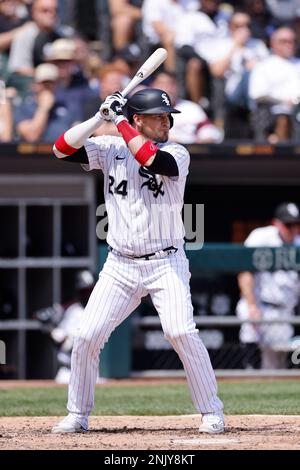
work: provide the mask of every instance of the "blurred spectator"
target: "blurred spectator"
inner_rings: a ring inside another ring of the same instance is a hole
[[[76,64],[78,68],[78,73],[80,73],[86,78],[91,89],[95,89],[98,93],[99,84],[98,79],[99,71],[103,65],[103,61],[97,53],[91,50],[90,44],[86,38],[78,34],[76,34],[73,38],[75,45],[75,52]]]
[[[200,11],[208,16],[213,22],[217,28],[217,32],[218,36],[226,36],[228,29],[228,23],[233,13],[233,10],[228,3],[224,2],[220,0],[199,0]]]
[[[176,30],[180,19],[184,12],[191,9],[194,10],[197,8],[199,2],[196,0],[144,0],[142,8],[142,22],[143,32],[152,49],[154,49],[160,45],[166,49],[168,53],[168,57],[164,64],[166,70],[174,72],[176,68],[175,39]]]
[[[56,29],[57,17],[57,0],[35,0],[32,7],[32,17],[33,21],[15,35],[12,44],[8,65],[9,72],[32,77],[34,74],[34,67],[42,62],[48,44],[61,37],[61,33]]]
[[[99,79],[98,79],[100,71],[103,66],[103,62],[100,57],[96,54],[91,52],[85,61],[84,68],[84,74],[87,78],[89,87],[94,91],[100,92],[99,91]]]
[[[22,28],[26,18],[20,18],[18,12],[19,2],[16,0],[0,0],[0,73],[4,79],[6,77],[7,65],[10,48],[13,40],[15,36]]]
[[[179,57],[183,60],[184,78],[187,95],[192,101],[203,104],[203,97],[209,95],[209,81],[210,77],[207,65],[213,52],[217,39],[226,37],[228,32],[228,24],[231,14],[231,10],[222,10],[219,0],[205,0],[197,3],[198,11],[187,12],[181,15],[177,22],[175,43]]]
[[[244,0],[243,5],[244,3],[245,12],[250,16],[251,20],[251,29],[252,37],[262,40],[268,45],[270,35],[276,27],[276,21],[272,15],[268,6],[266,0]]]
[[[0,142],[11,142],[13,135],[13,115],[12,111],[11,98],[14,92],[14,89],[6,89],[2,86],[0,90]],[[0,85],[1,86],[1,82]]]
[[[237,305],[237,314],[240,319],[245,321],[249,319],[254,320],[264,319],[269,320],[284,319],[289,320],[294,314],[294,310],[300,299],[300,284],[298,271],[280,271],[273,272],[261,271],[256,273],[244,272],[239,274],[238,280],[241,293],[241,298]],[[245,358],[249,361],[244,367],[251,366],[251,354],[257,343],[261,351],[261,368],[266,369],[275,369],[287,367],[286,361],[287,355],[286,350],[294,331],[293,327],[288,323],[257,324],[245,323],[241,326],[240,335],[240,340],[245,346]],[[250,233],[245,242],[246,247],[279,247],[285,244],[291,245],[299,244],[300,222],[300,212],[296,204],[290,202],[280,204],[275,211],[272,225],[256,229]]]
[[[136,29],[136,25],[141,19],[141,12],[142,0],[108,0],[109,8],[111,19],[112,41],[114,51],[117,51],[125,47],[136,39],[135,35]]]
[[[292,24],[296,37],[296,49],[295,56],[298,58],[300,58],[300,5]]]
[[[113,64],[107,64],[102,67],[99,76],[100,81],[99,88],[99,96],[94,98],[89,99],[85,104],[84,111],[84,120],[88,119],[99,111],[99,107],[109,94],[110,95],[116,91],[124,89],[127,84],[129,80],[128,76],[124,74],[122,68],[119,69],[117,65]],[[102,124],[94,135],[102,135],[103,132],[108,133],[111,135],[119,135],[117,130],[115,124],[110,122],[106,122]]]
[[[189,98],[193,101],[207,107],[208,106],[207,97],[210,97],[211,91],[211,79],[207,63],[209,62],[211,52],[213,51],[215,41],[219,38],[227,37],[228,23],[231,14],[231,10],[221,8],[219,0],[206,0],[204,1],[198,1],[198,11],[188,12],[181,16],[178,22],[175,41],[178,55],[183,62],[183,72],[186,91]]]
[[[52,64],[41,64],[36,68],[33,87],[33,93],[25,98],[24,102],[14,108],[15,125],[18,133],[21,139],[28,142],[41,142],[52,143],[62,131],[63,132],[72,126],[74,122],[74,114],[72,111],[72,107],[57,98],[56,94],[59,72],[56,66]]]
[[[67,23],[73,27],[78,34],[83,35],[90,40],[96,40],[97,36],[97,32],[99,27],[99,23],[101,18],[101,13],[97,7],[97,3],[107,3],[107,0],[88,0],[90,1],[82,0],[69,0],[62,2],[65,4],[64,7],[65,13],[64,17]]]
[[[264,140],[268,139],[271,143],[275,143],[279,141],[287,141],[293,137],[295,130],[295,126],[293,118],[293,114],[295,110],[295,104],[299,102],[300,88],[300,60],[295,57],[295,33],[291,28],[285,27],[281,27],[272,34],[271,41],[272,55],[260,63],[255,66],[250,76],[249,91],[250,98],[254,101],[253,120],[253,125],[255,132],[255,138],[258,140]]]
[[[48,61],[57,66],[59,72],[58,85],[56,92],[57,99],[73,110],[73,122],[83,121],[84,106],[87,100],[91,98],[96,97],[98,93],[98,89],[91,89],[87,79],[84,75],[76,56],[77,52],[76,46],[76,42],[72,39],[61,38],[54,41],[49,51],[47,58]]]
[[[19,3],[17,0],[0,0],[0,51],[8,51],[11,45],[13,39],[15,35],[20,29],[20,28],[24,23],[25,19],[19,17],[18,13],[18,9]]]
[[[143,60],[143,53],[140,46],[134,43],[132,43],[127,46],[117,52],[112,59],[111,63],[113,63],[118,69],[123,71],[123,73],[129,77],[133,77],[142,64]]]
[[[121,90],[125,87],[130,78],[123,74],[122,69],[120,69],[114,64],[105,64],[101,69],[99,75],[100,82],[99,85],[99,95],[96,100],[95,98],[89,100],[85,103],[85,107],[84,120],[86,120],[96,113],[98,111],[100,106],[107,96],[115,92],[116,91]]]
[[[27,20],[30,18],[31,14],[32,5],[34,0],[18,0],[17,11],[17,16],[22,19]]]
[[[295,17],[297,9],[299,8],[299,0],[266,0],[267,5],[270,10],[272,15],[282,24],[288,21],[290,21]]]
[[[172,106],[182,112],[173,116],[174,122],[169,134],[170,139],[182,144],[201,143],[220,143],[223,138],[223,133],[215,126],[211,123],[206,114],[199,105],[191,101],[178,98],[179,86],[175,74],[167,72],[162,72],[157,75],[152,84],[153,87],[166,91],[170,97],[172,102]]]
[[[235,13],[232,17],[230,23],[230,33],[229,37],[215,42],[213,50],[210,54],[210,71],[214,77],[224,80],[226,109],[225,122],[229,125],[225,127],[225,135],[230,138],[241,137],[248,137],[249,121],[247,120],[248,108],[248,91],[249,73],[256,64],[268,56],[268,50],[263,41],[251,37],[251,31],[250,27],[251,21],[249,15],[244,13]],[[221,101],[216,107],[221,108]],[[242,127],[243,123],[247,125]]]

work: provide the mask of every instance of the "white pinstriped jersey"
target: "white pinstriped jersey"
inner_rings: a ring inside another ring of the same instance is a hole
[[[171,142],[156,145],[171,154],[176,160],[179,172],[179,177],[170,177],[151,174],[147,168],[141,166],[134,158],[121,137],[109,136],[101,136],[88,139],[84,145],[89,159],[89,164],[81,166],[87,171],[98,169],[102,170],[104,177],[104,193],[109,225],[107,239],[108,245],[126,256],[140,256],[158,251],[170,246],[179,247],[183,246],[184,229],[181,214],[185,185],[190,159],[188,151],[181,145]]]

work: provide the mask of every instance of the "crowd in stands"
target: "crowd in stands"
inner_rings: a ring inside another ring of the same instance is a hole
[[[0,142],[23,141],[52,143],[65,129],[92,116],[108,94],[124,88],[137,69],[152,51],[161,46],[168,50],[168,58],[155,76],[149,78],[143,85],[161,88],[168,92],[174,104],[183,113],[176,115],[170,138],[181,143],[219,143],[226,139],[253,139],[258,142],[283,143],[299,139],[300,132],[300,0],[88,0],[0,0],[0,84],[5,84],[5,90],[0,97]]]

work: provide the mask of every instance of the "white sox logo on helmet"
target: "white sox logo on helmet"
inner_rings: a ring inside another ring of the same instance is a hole
[[[167,93],[162,93],[162,101],[168,106],[170,106],[170,102],[166,94]]]

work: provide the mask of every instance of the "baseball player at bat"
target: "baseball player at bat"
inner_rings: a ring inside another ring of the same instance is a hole
[[[189,282],[190,278],[189,266],[183,247],[184,230],[181,215],[184,191],[190,158],[188,151],[181,145],[168,141],[168,135],[173,123],[172,113],[179,113],[172,106],[168,94],[161,89],[144,89],[137,92],[126,102],[120,91],[108,96],[97,115],[69,130],[55,142],[54,153],[60,159],[81,163],[85,170],[101,170],[104,175],[104,192],[109,224],[107,239],[109,246],[109,253],[96,285],[89,299],[73,349],[67,409],[69,414],[52,429],[53,433],[82,432],[88,430],[88,418],[94,404],[94,391],[99,361],[99,354],[115,328],[125,320],[139,305],[143,296],[149,294],[159,315],[165,337],[172,345],[182,361],[192,399],[197,410],[202,416],[199,432],[220,433],[224,431],[223,405],[217,394],[217,384],[208,353],[200,338],[194,321]],[[89,137],[103,120],[114,121],[121,137],[111,136]]]

